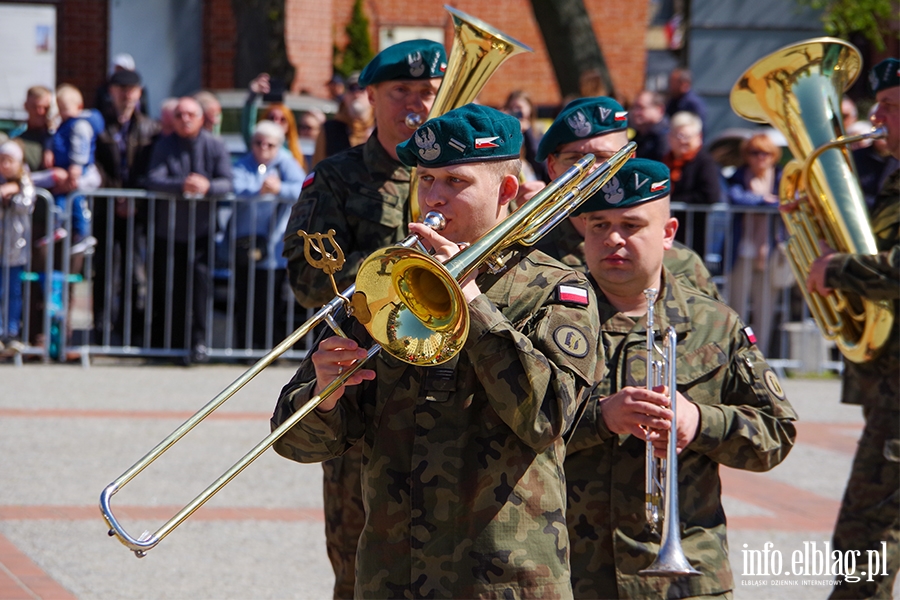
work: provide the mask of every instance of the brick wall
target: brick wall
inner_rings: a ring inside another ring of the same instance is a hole
[[[202,84],[205,89],[227,89],[234,88],[234,70],[236,27],[230,0],[204,0],[204,37],[202,47]]]
[[[332,52],[334,35],[333,16],[333,0],[285,0],[285,34],[288,59],[297,71],[290,90],[297,92],[303,90],[316,96],[327,97],[325,85],[332,75]]]
[[[101,0],[66,0],[57,4],[57,84],[69,83],[79,88],[83,94],[86,106],[93,106],[96,89],[105,81],[108,50],[108,2]]]
[[[487,104],[497,105],[502,103],[510,90],[523,89],[529,92],[538,105],[557,105],[561,100],[558,86],[538,27],[528,0],[506,0],[491,2],[480,0],[457,0],[452,4],[460,10],[478,18],[504,33],[531,47],[535,53],[515,55],[500,67],[482,91],[479,100]],[[289,56],[299,70],[292,89],[305,88],[316,94],[324,94],[322,73],[330,74],[332,44],[342,47],[347,43],[343,27],[350,17],[354,0],[287,0],[290,19],[287,23]],[[648,6],[647,0],[612,3],[607,0],[584,0],[618,93],[624,98],[631,99],[642,88],[646,57],[644,43]],[[421,0],[415,3],[404,0],[365,0],[365,10],[369,19],[372,39],[377,44],[379,28],[399,25],[445,27],[448,48],[452,38],[450,15],[442,8],[445,0]],[[331,6],[331,26],[327,24],[327,5]],[[327,59],[327,67],[311,63]],[[303,31],[298,34],[293,30],[299,25]]]

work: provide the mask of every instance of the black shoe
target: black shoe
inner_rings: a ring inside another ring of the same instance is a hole
[[[191,353],[190,358],[190,362],[198,364],[204,364],[209,362],[209,352],[207,347],[203,344],[199,344],[194,346]]]

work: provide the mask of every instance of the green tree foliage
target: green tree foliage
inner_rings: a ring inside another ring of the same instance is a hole
[[[349,39],[348,44],[341,53],[335,50],[334,71],[346,76],[355,71],[360,71],[374,56],[371,39],[369,32],[369,21],[363,10],[363,0],[355,0],[352,11],[351,19],[345,27],[345,31]]]
[[[798,0],[800,3],[823,11],[822,18],[825,31],[830,35],[848,39],[852,33],[862,34],[873,43],[878,50],[882,51],[886,48],[885,37],[891,35],[890,23],[897,20],[898,3],[894,0]]]

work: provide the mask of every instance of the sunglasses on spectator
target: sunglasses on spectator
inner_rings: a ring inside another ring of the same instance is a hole
[[[256,139],[252,142],[254,146],[259,147],[265,149],[269,149],[277,147],[277,144],[263,140]]]
[[[752,150],[748,150],[747,154],[750,156],[760,157],[763,156],[768,156],[772,155],[768,152],[764,150],[758,149],[754,149]]]
[[[349,84],[351,85],[347,86],[347,90],[352,93],[356,93],[362,91],[363,89],[362,87],[357,84]]]

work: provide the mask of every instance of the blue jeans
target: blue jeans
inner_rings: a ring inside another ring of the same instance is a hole
[[[14,338],[19,336],[22,313],[22,288],[21,277],[24,267],[20,266],[9,267],[7,280],[7,268],[0,265],[0,337],[9,337]]]

